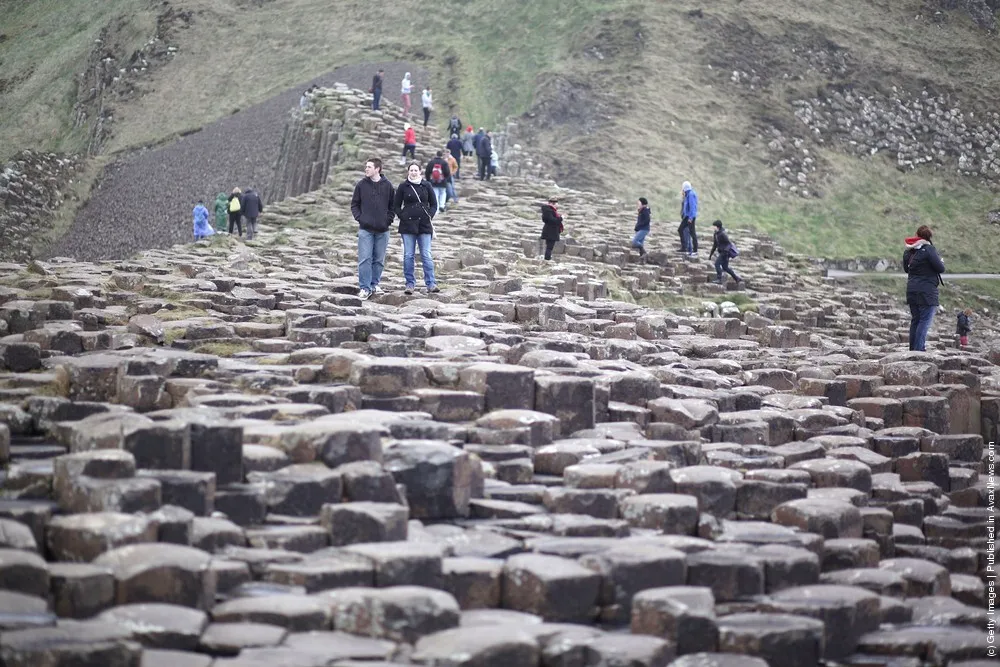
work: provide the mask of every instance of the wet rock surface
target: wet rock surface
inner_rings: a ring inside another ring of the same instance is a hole
[[[947,323],[931,333],[928,353],[905,353],[908,314],[884,299],[825,280],[766,239],[739,232],[741,285],[716,286],[710,264],[657,249],[641,260],[627,249],[631,212],[597,195],[504,176],[488,183],[460,180],[461,201],[436,220],[435,257],[441,293],[404,295],[395,236],[380,293],[365,302],[356,297],[354,226],[346,209],[357,173],[333,170],[324,188],[269,207],[254,243],[224,237],[101,263],[58,259],[35,265],[0,264],[0,360],[0,450],[6,463],[0,509],[0,659],[6,665],[182,666],[475,665],[480,666],[631,665],[943,665],[988,659],[985,613],[989,459],[1000,421],[1000,370],[994,323],[982,321],[974,348],[956,349]],[[345,89],[321,91],[316,112],[358,117],[358,156],[393,154],[401,117],[365,111],[365,96]],[[538,201],[560,195],[568,229],[551,263],[537,257]],[[663,294],[694,296],[693,304],[668,310],[642,304]]]

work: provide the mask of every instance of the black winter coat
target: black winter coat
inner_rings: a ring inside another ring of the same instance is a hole
[[[361,179],[355,186],[351,204],[352,215],[362,229],[374,233],[387,232],[394,218],[393,205],[394,190],[390,181],[383,176],[377,183],[366,177]]]
[[[725,230],[721,228],[715,231],[713,235],[713,245],[708,257],[711,257],[717,250],[721,256],[727,256],[731,245],[731,242]]]
[[[958,335],[968,335],[972,330],[968,315],[967,317],[964,312],[958,315],[957,320],[957,331]]]
[[[543,204],[541,207],[543,227],[541,235],[541,239],[555,241],[559,240],[562,227],[563,218],[550,204]]]
[[[426,180],[422,180],[418,185],[406,180],[396,189],[393,209],[399,220],[399,234],[433,234],[432,218],[437,214],[437,202],[432,185]]]
[[[243,211],[243,194],[237,194],[233,193],[228,196],[226,210],[228,214],[234,214],[238,213],[242,215]],[[230,210],[231,203],[234,198],[238,200],[240,204],[240,211],[234,211]]]
[[[252,190],[247,190],[242,197],[242,214],[247,218],[257,218],[263,212],[264,208],[260,198],[256,191]]]
[[[455,138],[450,140],[446,145],[446,147],[453,157],[460,162],[463,149],[463,145],[460,139]]]
[[[492,143],[489,136],[483,135],[476,148],[477,155],[482,159],[490,160],[492,154]]]
[[[938,286],[943,283],[940,274],[945,272],[945,267],[935,248],[929,241],[916,248],[907,248],[903,256],[903,269],[908,275],[906,298],[908,304],[932,306],[939,306]]]
[[[637,220],[634,230],[636,232],[650,228],[651,213],[650,209],[647,205],[638,213]]]

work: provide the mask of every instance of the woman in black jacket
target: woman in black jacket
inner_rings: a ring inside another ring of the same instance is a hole
[[[557,207],[557,199],[551,197],[547,203],[541,205],[543,227],[540,238],[545,241],[545,252],[544,256],[545,260],[551,260],[552,251],[563,230],[562,217],[558,212]]]
[[[905,239],[906,249],[903,256],[903,269],[908,275],[906,298],[911,314],[911,322],[909,330],[909,350],[914,351],[925,351],[927,335],[939,304],[938,286],[943,283],[940,275],[945,271],[945,267],[931,241],[933,233],[928,226],[924,225],[917,229],[916,236]]]
[[[412,294],[415,286],[414,263],[416,246],[419,246],[425,283],[429,293],[441,292],[436,283],[431,247],[433,232],[432,220],[437,211],[436,196],[430,183],[422,178],[422,171],[418,163],[412,163],[408,166],[407,179],[396,189],[393,209],[399,221],[399,231],[402,237],[404,250],[403,257],[403,268],[406,294]]]

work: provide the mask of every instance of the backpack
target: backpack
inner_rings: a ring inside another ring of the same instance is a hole
[[[241,211],[241,204],[239,196],[234,196],[229,203],[229,212],[232,213]]]
[[[730,258],[735,258],[739,256],[739,252],[734,243],[730,243],[728,254]]]
[[[443,165],[440,163],[435,163],[432,168],[430,181],[434,184],[441,184],[445,182],[445,178],[443,172]]]

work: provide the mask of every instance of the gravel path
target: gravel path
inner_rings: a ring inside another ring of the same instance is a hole
[[[102,182],[88,202],[81,208],[67,234],[48,250],[47,257],[68,256],[86,260],[120,259],[144,249],[168,246],[191,239],[191,210],[199,198],[203,198],[210,209],[217,193],[252,186],[261,193],[270,180],[279,154],[283,132],[290,110],[297,106],[302,91],[311,85],[329,86],[338,82],[367,91],[372,77],[379,67],[385,69],[384,99],[398,104],[398,84],[407,70],[411,72],[416,88],[426,81],[426,70],[403,62],[382,62],[345,66],[294,87],[259,104],[217,121],[199,131],[160,148],[139,150],[119,158],[106,168]]]

